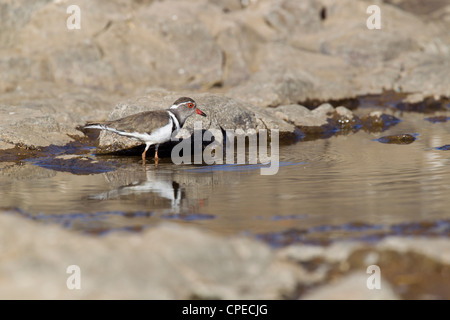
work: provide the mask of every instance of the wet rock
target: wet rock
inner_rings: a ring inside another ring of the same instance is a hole
[[[114,167],[107,164],[101,163],[97,161],[85,156],[80,156],[71,155],[67,156],[46,157],[30,160],[33,164],[44,168],[49,169],[56,171],[69,172],[73,174],[82,175],[94,174],[106,172],[114,170]]]
[[[341,106],[340,106],[336,108],[331,122],[334,126],[338,127],[340,131],[344,132],[348,132],[357,129],[361,126],[361,120],[357,116],[353,114],[353,112],[345,107]]]
[[[358,129],[361,125],[360,119],[350,110],[342,106],[335,108],[329,104],[323,104],[312,110],[300,105],[295,105],[279,106],[273,110],[274,114],[281,119],[293,124],[306,134],[319,134],[341,132],[346,132]]]
[[[401,120],[392,115],[386,114],[379,111],[374,111],[366,115],[361,118],[362,125],[364,130],[370,132],[380,132],[384,131],[393,126],[401,121]]]
[[[397,135],[394,135],[381,137],[376,140],[382,143],[393,144],[405,145],[403,144],[409,144],[413,143],[416,139],[417,138],[413,135],[409,134],[401,134]]]
[[[254,106],[244,102],[237,101],[227,97],[208,94],[189,94],[197,103],[200,109],[205,112],[208,116],[204,117],[193,116],[188,118],[184,126],[185,132],[181,133],[183,138],[187,138],[193,133],[194,127],[194,122],[201,121],[201,126],[203,130],[213,129],[234,130],[240,129],[244,133],[256,132],[261,129],[275,129],[279,130],[280,138],[294,137],[295,127]],[[156,90],[143,97],[139,97],[117,105],[108,117],[108,120],[116,119],[140,112],[161,109],[168,109],[176,99],[185,94],[161,91]],[[136,147],[142,145],[142,143],[116,134],[103,131],[99,137],[98,153],[104,153],[115,152]]]
[[[32,183],[35,181],[42,179],[47,179],[56,175],[56,172],[51,170],[47,170],[37,166],[28,165],[24,166],[17,165],[17,162],[0,162],[5,165],[0,168],[0,176],[3,181],[11,181],[9,180],[17,181],[19,180],[25,183]]]
[[[7,162],[17,162],[21,160],[27,159],[32,157],[36,157],[36,156],[39,151],[37,149],[19,145],[18,146],[12,145],[9,148],[10,144],[4,144],[5,148],[5,149],[0,150],[0,162],[6,161]],[[1,142],[0,146],[2,146]]]
[[[446,151],[450,150],[450,145],[443,145],[445,146],[437,147],[436,148],[437,150]]]
[[[444,116],[434,116],[436,117],[431,117],[425,118],[425,120],[431,122],[431,123],[435,123],[448,122],[446,121],[450,120],[450,117]]]
[[[336,234],[340,234],[340,240],[347,239],[365,241],[378,241],[391,236],[400,235],[409,236],[446,237],[450,235],[450,221],[446,220],[438,220],[436,221],[406,222],[385,226],[378,224],[372,224],[357,222],[352,222],[340,225],[331,225],[327,224],[309,228],[291,228],[286,230],[273,232],[268,232],[256,235],[257,238],[264,241],[270,245],[277,248],[301,243],[301,244],[334,245],[336,240]],[[322,252],[323,257],[327,255],[327,252]],[[337,247],[336,252],[343,248]]]
[[[440,98],[424,96],[421,93],[422,98],[417,101],[412,101],[408,99],[410,96],[395,105],[396,108],[403,111],[409,111],[425,113],[430,113],[440,111],[447,111],[449,107],[446,107],[450,104],[450,100],[447,98]]]

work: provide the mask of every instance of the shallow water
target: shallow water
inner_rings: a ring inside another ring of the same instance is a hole
[[[225,235],[245,234],[278,246],[296,242],[323,243],[345,239],[360,239],[372,241],[391,234],[407,236],[411,234],[444,237],[450,236],[450,150],[440,147],[450,144],[450,126],[448,122],[434,122],[425,120],[426,116],[416,113],[403,113],[399,124],[381,133],[375,134],[362,131],[309,141],[302,140],[280,147],[280,167],[278,173],[272,176],[261,175],[258,165],[215,165],[209,166],[175,165],[168,159],[163,159],[157,168],[151,163],[144,168],[139,157],[95,156],[95,148],[88,147],[66,150],[53,150],[53,154],[15,162],[0,162],[0,207],[12,213],[44,223],[54,223],[85,233],[101,234],[117,230],[137,231],[168,221],[196,226]],[[380,137],[408,133],[417,139],[410,144],[388,144],[377,141]]]

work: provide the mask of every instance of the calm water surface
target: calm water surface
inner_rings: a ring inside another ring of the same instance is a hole
[[[16,214],[45,223],[55,223],[81,232],[100,233],[123,229],[138,230],[151,227],[166,221],[196,226],[225,235],[246,234],[262,239],[276,246],[296,242],[326,242],[348,238],[374,240],[388,234],[438,236],[447,237],[450,233],[450,151],[435,149],[450,143],[450,126],[448,122],[432,123],[422,115],[405,113],[398,125],[380,134],[367,133],[363,131],[311,141],[301,141],[280,147],[281,167],[275,176],[262,176],[258,167],[249,165],[207,166],[175,165],[168,159],[161,161],[157,169],[151,164],[144,169],[139,161],[140,157],[94,156],[95,149],[89,149],[84,156],[55,156],[26,160],[19,163],[0,162],[0,207]],[[384,144],[375,140],[381,136],[406,133],[415,134],[418,139],[409,145]],[[89,163],[98,173],[76,170],[80,163]]]

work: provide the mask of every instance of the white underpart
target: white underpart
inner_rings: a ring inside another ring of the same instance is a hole
[[[120,131],[110,127],[99,125],[93,125],[87,126],[84,128],[100,129],[105,130],[116,133],[120,135],[130,137],[144,142],[146,145],[145,151],[147,151],[151,145],[157,144],[157,146],[162,143],[169,141],[171,138],[172,133],[173,119],[175,119],[175,124],[177,128],[179,128],[179,124],[175,117],[172,113],[168,112],[170,116],[169,121],[166,125],[153,131],[151,134],[146,133],[132,132],[133,133],[128,132]]]

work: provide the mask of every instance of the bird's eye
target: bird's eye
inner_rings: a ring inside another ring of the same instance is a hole
[[[195,107],[194,106],[194,104],[192,103],[188,103],[188,107],[191,108]]]

